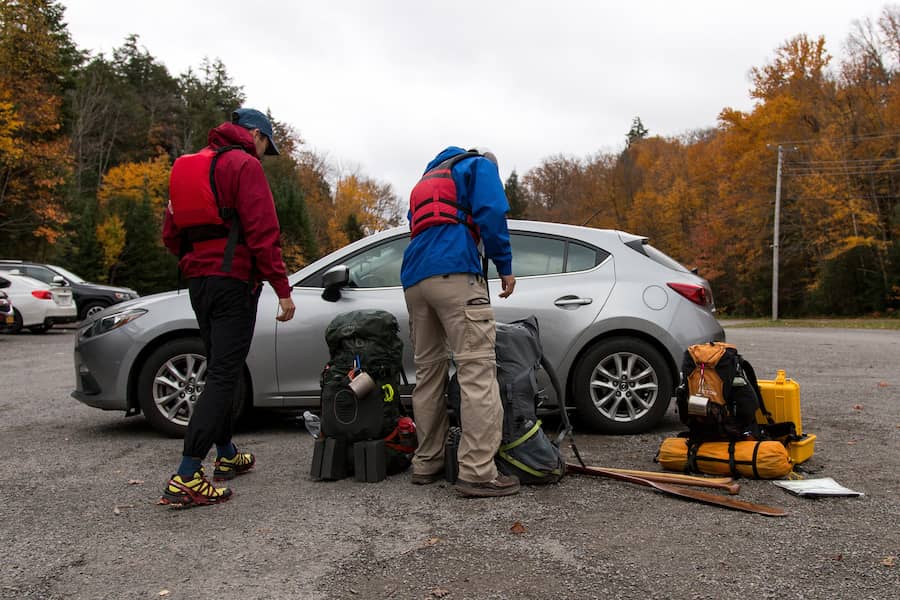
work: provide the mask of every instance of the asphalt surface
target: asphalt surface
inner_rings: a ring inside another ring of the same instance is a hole
[[[160,437],[141,419],[87,408],[69,396],[74,380],[71,330],[0,337],[0,598],[310,598],[487,599],[498,598],[710,598],[892,599],[900,589],[900,332],[828,329],[727,328],[727,336],[766,380],[780,367],[801,384],[803,428],[818,436],[815,455],[803,466],[808,477],[829,476],[866,496],[812,500],[796,497],[765,481],[744,481],[738,498],[785,508],[790,516],[775,519],[667,497],[647,488],[612,480],[570,476],[557,485],[529,488],[512,498],[466,500],[447,485],[411,486],[408,472],[375,484],[309,481],[312,439],[293,415],[256,415],[235,440],[258,455],[258,469],[234,482],[235,499],[221,506],[175,511],[154,504],[180,456],[180,441]],[[671,410],[658,430],[639,436],[613,437],[577,433],[578,448],[590,464],[656,470],[652,459],[662,439],[682,429]]]

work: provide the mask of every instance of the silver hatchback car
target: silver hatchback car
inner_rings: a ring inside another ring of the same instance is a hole
[[[562,384],[565,404],[577,412],[576,425],[607,433],[635,433],[648,430],[662,418],[677,386],[681,356],[688,345],[724,338],[724,331],[715,317],[711,291],[706,281],[649,244],[646,238],[618,231],[550,223],[512,220],[509,225],[517,285],[512,297],[498,300],[499,279],[488,274],[497,321],[508,322],[534,314],[539,321],[542,345]],[[404,369],[411,385],[403,391],[408,398],[415,374],[406,307],[400,280],[401,257],[409,241],[408,228],[401,227],[368,236],[320,259],[288,277],[297,309],[295,319],[284,323],[274,320],[279,302],[270,286],[265,286],[260,299],[256,330],[243,377],[243,391],[235,408],[237,413],[248,407],[312,409],[319,405],[320,374],[329,357],[324,335],[328,323],[339,313],[360,309],[382,308],[396,315],[404,342]],[[94,316],[78,330],[74,354],[76,381],[75,398],[93,407],[144,415],[155,428],[169,436],[182,436],[205,381],[205,357],[186,289],[144,297],[116,305]]]

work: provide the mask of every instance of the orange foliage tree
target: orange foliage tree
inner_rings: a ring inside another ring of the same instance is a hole
[[[62,21],[62,9],[57,3],[44,0],[4,0],[0,5],[0,249],[5,253],[39,253],[58,240],[68,216],[65,204],[64,188],[71,171],[71,161],[68,141],[62,126],[62,83],[70,62],[75,59],[75,52]]]

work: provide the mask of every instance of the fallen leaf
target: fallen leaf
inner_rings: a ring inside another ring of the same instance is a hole
[[[449,591],[441,588],[434,588],[431,593],[433,597],[438,598],[444,598],[444,597],[449,595],[450,593]]]
[[[116,515],[120,515],[121,513],[119,507],[114,507],[113,512]]]
[[[145,480],[134,479],[130,479],[128,482],[129,485],[140,485],[146,482],[143,481]]]
[[[840,561],[844,560],[843,559],[843,555],[842,554],[838,554],[833,557],[833,560]]]
[[[517,521],[511,526],[510,531],[514,534],[523,534],[527,532],[527,529],[521,522]]]
[[[882,565],[886,566],[891,567],[895,566],[896,561],[896,557],[894,556],[886,556],[881,562]]]
[[[167,596],[171,593],[170,592],[168,589],[164,589],[160,591],[158,595],[161,597]]]
[[[427,547],[432,546],[440,542],[442,538],[438,537],[433,537],[423,542],[423,546]]]
[[[878,387],[881,388],[885,388],[889,386],[889,384],[888,383],[884,381],[880,381],[878,384]]]
[[[855,410],[863,410],[863,405],[859,404],[857,404],[853,406],[854,411]]]
[[[849,440],[851,441],[847,441],[847,445],[855,445],[858,443],[854,440]]]

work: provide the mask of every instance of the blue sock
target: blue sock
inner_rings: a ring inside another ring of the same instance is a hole
[[[177,474],[183,478],[192,478],[194,474],[200,470],[202,466],[202,459],[183,455],[181,463],[178,469]]]
[[[218,458],[224,458],[231,459],[237,454],[237,450],[233,442],[229,442],[228,444],[224,445],[217,445],[217,454]]]

